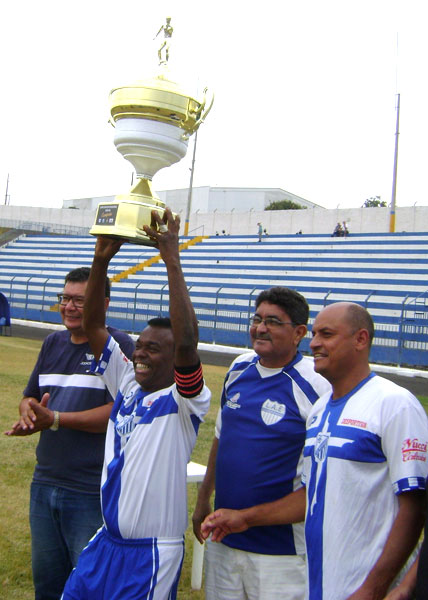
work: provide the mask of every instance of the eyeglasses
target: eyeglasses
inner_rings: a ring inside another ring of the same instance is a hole
[[[278,319],[274,317],[267,317],[263,319],[260,316],[256,315],[250,319],[250,325],[256,327],[263,323],[264,323],[266,327],[272,329],[285,325],[290,325],[295,326],[295,322],[283,322]]]
[[[75,307],[79,309],[84,307],[84,297],[82,296],[71,296],[63,294],[57,294],[59,304],[62,306],[65,306],[71,301]]]

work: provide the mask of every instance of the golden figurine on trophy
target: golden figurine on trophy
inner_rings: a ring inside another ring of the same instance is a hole
[[[154,39],[163,31],[164,33],[164,41],[160,47],[158,53],[159,65],[163,64],[167,64],[169,58],[170,40],[172,36],[173,31],[173,27],[171,25],[171,18],[167,16],[166,20],[166,24],[161,26],[159,30]],[[164,51],[165,57],[163,60],[162,56],[162,51]]]
[[[169,16],[155,38],[163,31],[164,39],[158,51],[159,62],[157,75],[132,85],[113,89],[110,94],[110,106],[111,122],[115,128],[114,142],[117,149],[134,167],[137,181],[129,193],[116,196],[114,202],[102,203],[98,206],[94,225],[89,232],[94,236],[102,235],[124,239],[129,242],[150,246],[154,243],[143,230],[143,225],[152,225],[151,213],[154,208],[163,216],[165,204],[152,190],[151,180],[158,170],[178,162],[186,155],[189,137],[196,131],[207,115],[212,105],[212,100],[207,107],[207,89],[204,90],[202,99],[198,100],[181,89],[177,83],[172,80],[168,70],[168,63],[170,51],[170,41],[173,30]]]

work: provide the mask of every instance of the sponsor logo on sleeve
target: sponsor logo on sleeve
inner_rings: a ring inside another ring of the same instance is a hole
[[[408,438],[403,441],[402,448],[402,458],[403,462],[413,461],[415,460],[419,461],[426,462],[427,458],[427,454],[428,442],[424,441],[421,441],[417,438]]]

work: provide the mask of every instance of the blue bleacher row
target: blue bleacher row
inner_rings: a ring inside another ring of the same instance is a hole
[[[270,236],[259,243],[257,236],[217,236],[208,238],[182,251],[181,256],[184,274],[198,318],[201,342],[249,347],[248,323],[253,311],[255,297],[262,290],[275,285],[286,285],[304,294],[310,305],[310,324],[322,306],[340,300],[351,300],[366,306],[375,320],[376,336],[371,355],[372,362],[428,367],[428,283],[428,233],[360,234],[345,238],[332,238],[326,235]],[[91,264],[95,240],[92,236],[80,237],[25,235],[0,248],[0,289],[9,299],[12,318],[59,323],[56,294],[62,290],[64,276],[70,269]],[[160,261],[113,284],[108,319],[110,324],[136,333],[142,329],[149,318],[168,313],[168,289],[165,265]],[[158,254],[157,249],[125,243],[110,265],[109,276],[114,276]],[[310,332],[300,346],[304,352],[309,352]]]

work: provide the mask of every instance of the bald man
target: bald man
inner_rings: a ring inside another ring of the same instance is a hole
[[[314,368],[332,384],[333,394],[324,394],[315,404],[308,417],[302,481],[302,487],[280,500],[239,511],[219,509],[207,517],[202,527],[205,538],[212,532],[212,541],[220,541],[228,533],[242,531],[249,527],[298,522],[305,518],[308,576],[306,597],[311,600],[381,600],[397,582],[405,564],[417,544],[424,520],[425,496],[424,492],[427,473],[428,419],[418,400],[409,391],[369,371],[369,354],[374,332],[373,322],[369,313],[357,304],[341,302],[327,306],[316,317],[312,330],[311,350],[314,358]]]

